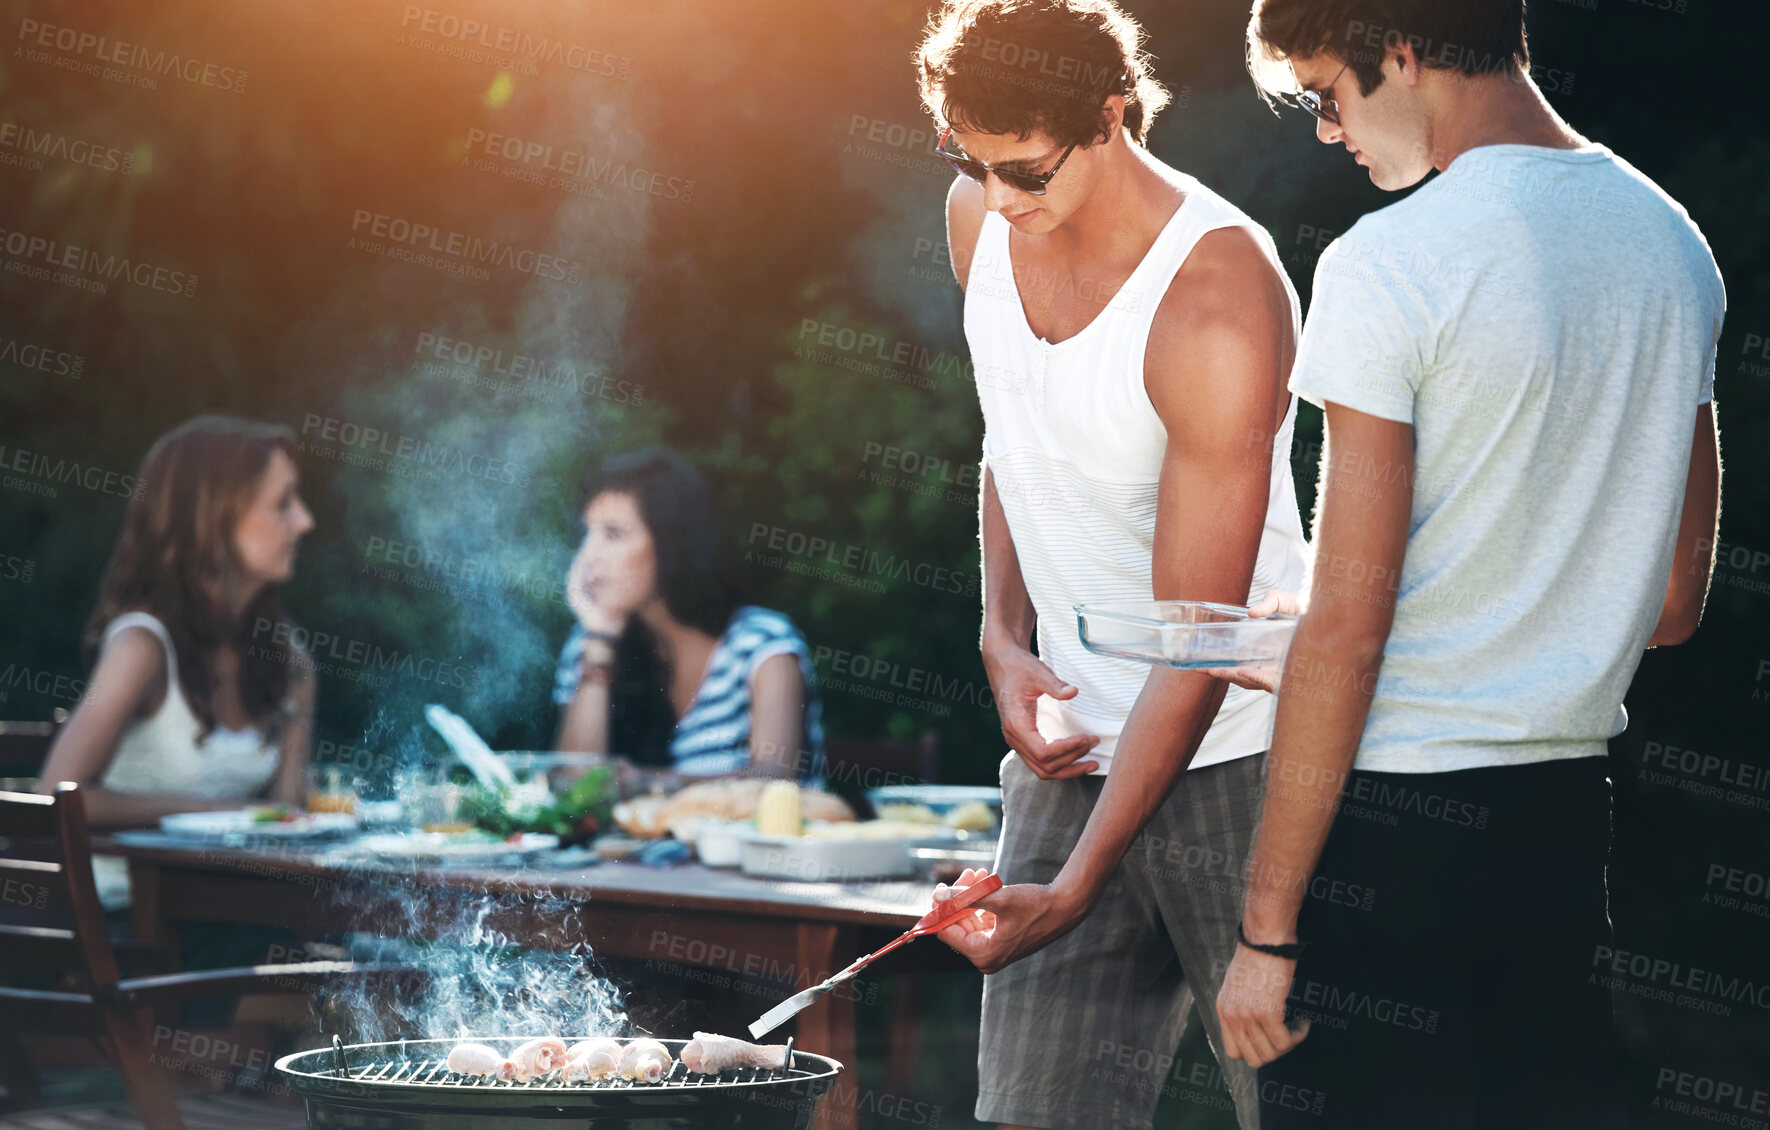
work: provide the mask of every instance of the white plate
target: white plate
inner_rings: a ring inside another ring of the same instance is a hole
[[[487,862],[514,857],[522,857],[557,848],[559,841],[556,835],[540,833],[523,833],[513,841],[468,839],[449,833],[412,832],[370,835],[349,845],[353,854],[365,854],[385,858],[426,862]]]
[[[229,839],[290,840],[314,839],[349,834],[358,828],[357,816],[346,813],[303,813],[289,821],[258,821],[256,816],[270,806],[237,810],[181,813],[163,816],[159,825],[163,833],[182,838],[221,840]]]

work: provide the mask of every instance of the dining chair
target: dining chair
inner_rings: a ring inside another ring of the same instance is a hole
[[[92,1040],[122,1076],[130,1099],[148,1130],[186,1130],[175,1104],[175,1075],[156,1064],[154,1012],[195,999],[312,991],[340,978],[415,978],[414,970],[398,966],[318,961],[205,970],[123,979],[93,878],[90,837],[80,788],[64,781],[49,795],[0,791],[0,972],[48,974],[55,988],[0,986],[0,1015],[5,1015],[10,1038],[0,1049],[10,1060],[22,1054],[21,1036],[82,1036]],[[30,1077],[27,1063],[5,1063],[5,1077],[15,1084]]]

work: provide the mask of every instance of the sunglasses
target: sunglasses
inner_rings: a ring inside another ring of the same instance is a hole
[[[1344,65],[1323,91],[1301,90],[1290,96],[1290,100],[1317,118],[1335,125],[1341,125],[1336,101],[1332,91],[1349,64]]]
[[[1048,172],[1032,173],[1009,170],[982,163],[960,153],[954,153],[946,148],[953,129],[949,126],[943,132],[935,150],[954,170],[982,184],[991,172],[1011,188],[1030,195],[1041,196],[1046,194],[1048,184],[1057,173],[1077,146],[1072,143]]]

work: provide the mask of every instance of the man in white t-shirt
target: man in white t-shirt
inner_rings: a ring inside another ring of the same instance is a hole
[[[1639,172],[1559,119],[1530,78],[1521,0],[1259,0],[1248,31],[1255,80],[1315,113],[1320,141],[1345,145],[1379,188],[1399,190],[1441,173],[1406,199],[1362,218],[1323,255],[1289,387],[1324,408],[1327,431],[1307,606],[1285,665],[1242,929],[1218,1002],[1227,1053],[1261,1067],[1262,1126],[1579,1127],[1621,1125],[1610,1043],[1605,880],[1610,800],[1605,741],[1627,725],[1621,704],[1644,647],[1684,642],[1701,620],[1719,508],[1719,453],[1710,391],[1725,299],[1713,256],[1686,212]],[[1370,908],[1303,898],[1310,877],[1331,874],[1374,890]]]

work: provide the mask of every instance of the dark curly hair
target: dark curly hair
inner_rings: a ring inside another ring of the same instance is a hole
[[[1059,145],[1087,145],[1111,139],[1104,101],[1114,94],[1125,97],[1123,125],[1134,141],[1144,145],[1152,119],[1169,102],[1168,92],[1150,75],[1141,26],[1110,0],[946,0],[931,17],[916,56],[922,102],[937,122],[968,131],[999,135],[1014,134],[1023,141],[1041,129]]]
[[[1455,71],[1472,76],[1512,73],[1530,68],[1525,22],[1525,0],[1257,0],[1247,30],[1247,65],[1261,93],[1269,99],[1290,94],[1296,89],[1288,60],[1324,53],[1344,62],[1356,77],[1362,93],[1368,95],[1382,83],[1381,67],[1386,55],[1404,43],[1411,44],[1421,66]]]

